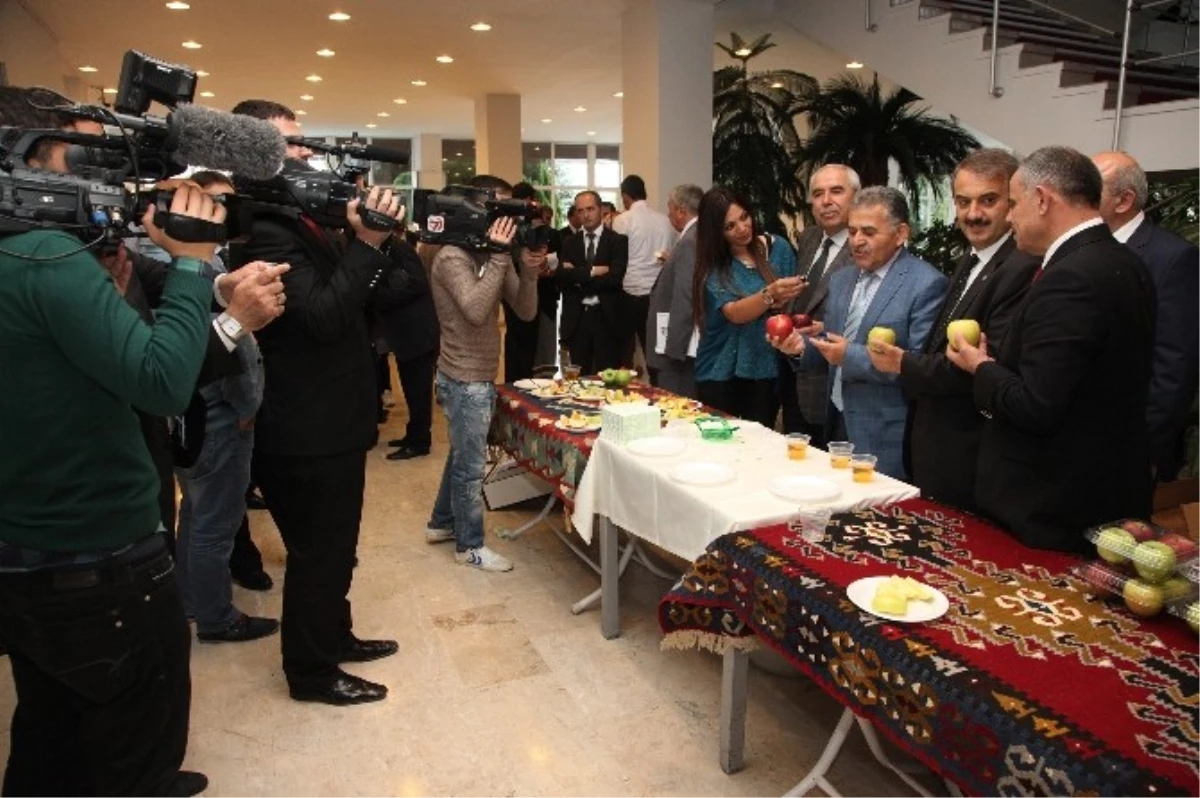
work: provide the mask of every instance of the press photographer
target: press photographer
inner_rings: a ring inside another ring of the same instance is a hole
[[[376,380],[365,305],[377,283],[392,266],[389,241],[404,212],[392,191],[373,189],[364,201],[314,169],[301,160],[289,157],[281,174],[269,181],[246,180],[235,173],[235,186],[256,200],[247,241],[235,249],[235,261],[262,260],[292,264],[284,279],[289,301],[282,316],[259,336],[267,384],[256,426],[253,473],[287,548],[282,624],[283,668],[293,699],[343,705],[383,700],[388,688],[341,671],[340,663],[369,661],[394,654],[399,647],[391,640],[361,640],[353,636],[349,594],[362,509],[366,451],[373,446],[376,433]],[[261,99],[239,102],[233,112],[268,121],[287,137],[299,135],[294,113],[288,107]]]

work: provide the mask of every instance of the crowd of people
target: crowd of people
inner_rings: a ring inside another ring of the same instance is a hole
[[[1090,522],[1149,513],[1152,484],[1179,471],[1182,431],[1197,390],[1197,250],[1145,218],[1146,176],[1129,155],[1047,147],[1023,160],[993,148],[968,154],[951,179],[957,223],[970,245],[949,278],[908,250],[912,222],[904,194],[890,187],[864,187],[851,167],[828,163],[809,177],[813,223],[794,241],[764,232],[754,207],[728,187],[676,186],[658,212],[637,174],[622,180],[620,214],[595,191],[582,191],[541,246],[518,239],[515,219],[499,216],[488,229],[489,251],[422,245],[363,221],[361,209],[400,222],[406,213],[396,192],[376,187],[347,206],[345,228],[323,227],[302,213],[257,213],[245,239],[226,247],[174,240],[146,213],[141,243],[93,255],[67,232],[40,230],[4,236],[0,252],[0,369],[22,388],[0,397],[0,646],[7,650],[17,692],[4,794],[194,794],[205,788],[204,775],[182,771],[190,707],[190,619],[202,643],[238,643],[280,634],[283,671],[291,698],[341,706],[383,700],[388,689],[340,667],[394,655],[397,643],[356,637],[349,598],[362,512],[367,451],[376,445],[391,354],[409,408],[405,437],[389,441],[393,462],[431,454],[434,399],[446,416],[450,446],[424,534],[428,544],[454,543],[453,563],[495,573],[514,565],[486,544],[482,490],[497,378],[512,382],[567,362],[586,373],[632,364],[640,349],[652,383],[737,417],[875,454],[880,472],[912,482],[929,498],[990,518],[1031,546],[1076,551]],[[282,619],[252,617],[234,606],[232,579],[260,590],[272,587],[249,535],[247,496],[252,484],[259,490],[286,548]],[[173,214],[218,224],[239,177],[204,171],[170,183]],[[34,103],[26,90],[0,86],[0,125],[78,131],[91,124]],[[296,115],[280,103],[249,99],[233,109],[296,136]],[[490,197],[535,202],[534,187],[481,174],[472,186]],[[46,140],[28,165],[66,172],[63,141]],[[808,322],[784,338],[768,337],[766,320],[776,314],[804,314]],[[285,172],[308,171],[308,148],[288,143]],[[978,341],[952,324],[962,319],[979,323]],[[880,326],[893,333],[889,342],[867,340]]]

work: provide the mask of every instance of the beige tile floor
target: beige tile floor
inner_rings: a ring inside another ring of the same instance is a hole
[[[359,565],[352,589],[358,635],[397,638],[401,652],[392,658],[347,668],[390,687],[387,701],[348,709],[290,701],[280,669],[278,637],[242,644],[194,645],[191,738],[186,767],[208,774],[211,795],[781,795],[798,782],[815,761],[837,718],[839,706],[804,678],[751,669],[744,772],[729,777],[716,764],[721,660],[706,652],[662,651],[655,613],[657,600],[670,586],[634,564],[622,584],[622,637],[608,642],[600,636],[597,610],[573,617],[568,607],[597,586],[596,576],[543,527],[512,543],[496,539],[494,529],[514,526],[532,514],[531,510],[488,513],[488,543],[517,563],[510,574],[487,574],[454,564],[451,545],[427,546],[422,537],[446,450],[444,423],[439,417],[432,456],[402,463],[387,462],[383,445],[369,453]],[[830,774],[845,795],[904,794],[906,787],[878,766],[855,735]],[[283,578],[283,548],[267,513],[252,513],[253,533],[278,584]],[[279,587],[263,595],[234,588],[237,606],[253,614],[279,616]],[[9,669],[0,664],[0,757],[8,758],[8,720],[14,700]],[[383,440],[402,434],[403,406],[381,430]]]

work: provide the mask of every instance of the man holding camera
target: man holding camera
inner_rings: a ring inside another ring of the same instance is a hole
[[[495,381],[499,365],[501,343],[496,317],[502,297],[523,322],[537,317],[537,279],[546,254],[519,248],[520,269],[515,268],[510,251],[516,232],[516,219],[502,215],[491,224],[487,236],[495,252],[473,252],[451,244],[443,245],[433,259],[430,281],[441,327],[441,349],[436,380],[438,399],[447,417],[450,446],[439,489],[425,534],[428,543],[456,541],[456,562],[486,571],[501,572],[512,570],[512,562],[484,545],[482,486],[486,461],[487,437],[495,402]],[[472,186],[510,195],[512,186],[492,176],[476,176]]]
[[[259,259],[292,264],[284,279],[291,301],[282,316],[258,337],[265,368],[265,391],[256,426],[253,472],[287,549],[281,634],[284,671],[293,699],[343,705],[380,701],[388,688],[342,671],[342,663],[371,661],[394,654],[399,648],[393,640],[359,640],[352,632],[350,589],[362,511],[366,451],[374,445],[376,430],[376,376],[365,305],[374,288],[393,264],[389,254],[392,231],[367,228],[359,212],[359,205],[398,221],[404,213],[396,195],[374,188],[364,201],[352,200],[345,213],[353,235],[347,244],[339,231],[322,228],[308,216],[290,209],[256,215],[239,260]],[[299,133],[292,110],[270,101],[252,100],[239,103],[232,111],[270,121],[287,136]],[[288,159],[284,171],[310,169],[305,162]],[[303,157],[304,153],[290,148],[289,155]]]
[[[174,241],[155,225],[152,209],[141,220],[152,240],[173,257],[154,324],[148,326],[113,288],[112,280],[78,239],[60,231],[42,230],[4,236],[0,244],[0,371],[15,389],[0,393],[0,597],[0,645],[9,651],[17,697],[4,795],[194,795],[208,786],[204,775],[179,770],[187,745],[190,704],[189,634],[172,561],[166,549],[157,499],[158,479],[130,405],[163,415],[179,414],[189,402],[205,354],[214,288],[205,268],[217,245]],[[37,110],[23,90],[0,87],[0,125],[48,130],[58,126],[53,114]],[[194,185],[179,185],[169,208],[172,214],[221,224],[225,210]],[[64,142],[43,141],[29,165],[48,171],[62,171]],[[281,282],[260,283],[256,290],[283,298]]]

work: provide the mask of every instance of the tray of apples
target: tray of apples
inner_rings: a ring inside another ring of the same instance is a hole
[[[1096,589],[1098,594],[1119,597],[1131,613],[1140,617],[1152,617],[1167,607],[1197,601],[1200,547],[1184,536],[1151,523],[1134,519],[1123,519],[1089,529],[1084,536],[1096,546],[1099,560],[1078,566],[1074,572]]]

